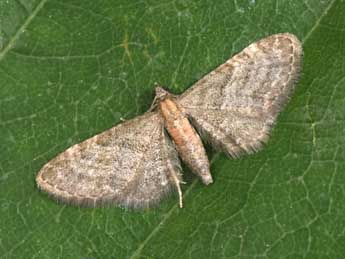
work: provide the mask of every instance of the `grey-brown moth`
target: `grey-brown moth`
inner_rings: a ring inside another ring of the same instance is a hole
[[[182,192],[180,186],[182,179],[179,157],[206,185],[213,181],[210,171],[210,165],[201,139],[210,143],[213,148],[234,157],[258,151],[268,139],[271,129],[275,122],[278,114],[291,96],[301,66],[302,47],[300,42],[293,34],[283,33],[267,37],[252,44],[198,81],[190,88],[179,96],[171,94],[157,85],[155,98],[150,110],[144,114],[131,120],[126,121],[104,132],[71,147],[43,166],[36,178],[38,187],[60,201],[72,204],[93,206],[113,204],[124,207],[145,208],[156,204],[172,190],[178,191],[179,204],[182,208]]]

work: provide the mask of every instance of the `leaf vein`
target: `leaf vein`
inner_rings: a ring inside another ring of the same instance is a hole
[[[0,53],[0,62],[1,62],[8,52],[14,45],[21,35],[29,25],[43,7],[47,0],[41,0],[41,1],[34,10],[31,15],[30,14],[22,25],[14,35],[8,42],[7,44]]]

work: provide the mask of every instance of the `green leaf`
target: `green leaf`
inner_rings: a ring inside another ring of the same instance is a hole
[[[345,76],[345,2],[336,0],[274,1],[237,0],[203,1],[164,1],[144,0],[140,1],[48,0],[0,0],[0,254],[5,258],[262,258],[343,258],[345,253]],[[58,204],[37,190],[34,180],[37,172],[45,163],[69,146],[119,123],[121,118],[131,118],[146,111],[152,102],[154,81],[167,86],[175,93],[180,93],[202,76],[257,39],[279,32],[292,32],[302,40],[305,53],[301,79],[289,105],[280,116],[269,142],[263,151],[239,160],[230,160],[223,155],[213,153],[212,170],[215,181],[211,186],[204,186],[186,171],[188,182],[183,188],[185,209],[178,209],[176,194],[165,200],[156,208],[145,211],[128,211],[118,208],[85,209]]]

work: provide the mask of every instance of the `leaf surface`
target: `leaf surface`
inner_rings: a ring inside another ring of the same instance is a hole
[[[345,63],[345,2],[336,0],[274,1],[181,1],[108,1],[0,0],[0,254],[5,258],[244,258],[342,258],[345,253],[345,162],[345,81],[344,77]],[[181,93],[202,76],[254,41],[277,32],[292,32],[300,38],[305,52],[302,73],[296,91],[286,109],[281,114],[268,144],[262,152],[234,161],[211,151],[214,184],[205,187],[185,169],[184,208],[179,210],[176,194],[162,202],[159,207],[145,211],[128,211],[118,208],[89,209],[72,207],[56,203],[37,190],[34,180],[37,172],[46,162],[71,145],[103,131],[120,122],[121,118],[129,119],[146,111],[152,102],[154,82],[160,82],[176,93]]]

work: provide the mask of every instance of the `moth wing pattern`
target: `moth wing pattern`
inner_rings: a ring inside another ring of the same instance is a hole
[[[215,148],[224,152],[233,157],[237,157],[242,154],[255,152],[261,148],[268,139],[270,131],[278,114],[291,95],[300,70],[302,51],[301,43],[294,35],[287,33],[282,33],[270,36],[253,43],[197,82],[179,97],[178,102],[183,108],[193,124],[204,139],[209,142]]]
[[[46,164],[40,171],[36,179],[38,186],[58,200],[67,203],[94,207],[99,205],[116,204],[123,207],[142,208],[149,207],[158,203],[177,184],[181,181],[180,164],[177,153],[165,132],[161,116],[156,112],[149,112],[143,115],[122,123],[104,132],[71,147]]]

